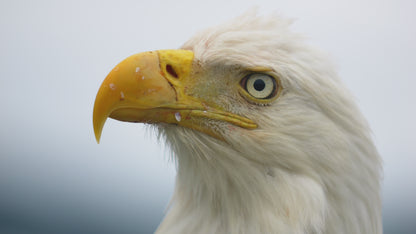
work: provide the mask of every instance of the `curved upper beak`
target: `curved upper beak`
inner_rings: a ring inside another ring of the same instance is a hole
[[[193,97],[186,94],[186,88],[192,86],[192,79],[189,79],[192,72],[193,56],[193,52],[186,50],[162,50],[136,54],[129,57],[120,63],[111,71],[103,82],[97,94],[94,106],[93,117],[93,123],[96,140],[99,142],[103,127],[108,117],[123,121],[133,122],[156,123],[160,122],[169,123],[173,123],[204,132],[217,138],[221,138],[218,134],[202,123],[204,118],[208,118],[226,121],[239,126],[247,128],[256,128],[257,126],[254,122],[249,119],[215,108],[211,108],[205,101]]]

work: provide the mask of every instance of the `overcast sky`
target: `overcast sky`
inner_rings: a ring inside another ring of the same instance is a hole
[[[175,166],[169,159],[169,151],[158,143],[153,133],[141,124],[130,124],[108,120],[104,129],[100,145],[95,142],[92,126],[92,111],[96,92],[108,72],[125,57],[138,52],[160,49],[177,48],[196,32],[237,16],[253,6],[259,6],[262,14],[277,12],[283,16],[297,19],[292,28],[308,37],[311,44],[328,52],[336,65],[340,75],[352,92],[373,130],[376,143],[384,161],[384,183],[383,188],[385,233],[410,233],[415,230],[416,204],[416,136],[416,94],[415,89],[416,49],[415,2],[410,0],[346,1],[287,1],[221,1],[217,0],[195,1],[82,1],[78,0],[66,1],[2,1],[0,3],[0,192],[0,232],[40,233],[73,232],[106,233],[153,232],[161,220],[174,186]]]

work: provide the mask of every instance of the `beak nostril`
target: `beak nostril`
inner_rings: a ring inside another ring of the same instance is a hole
[[[176,78],[178,78],[178,75],[172,66],[173,65],[168,64],[167,63],[166,68],[167,73],[168,73],[172,76]]]

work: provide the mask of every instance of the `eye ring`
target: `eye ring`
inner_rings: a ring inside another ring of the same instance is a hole
[[[275,97],[278,92],[278,85],[275,78],[267,74],[259,73],[253,73],[244,77],[241,81],[241,85],[245,92],[251,96],[250,98],[253,98],[260,101],[266,101]]]

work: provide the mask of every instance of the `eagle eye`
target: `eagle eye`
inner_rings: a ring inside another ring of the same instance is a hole
[[[270,75],[259,73],[255,73],[246,76],[242,79],[241,84],[241,85],[247,93],[251,95],[253,98],[258,99],[270,99],[277,95],[277,88],[276,80],[272,77]]]

